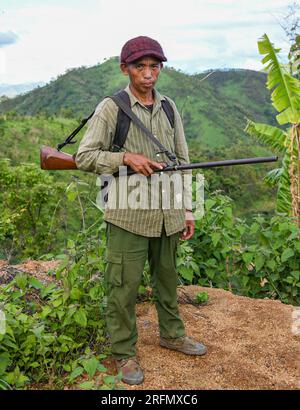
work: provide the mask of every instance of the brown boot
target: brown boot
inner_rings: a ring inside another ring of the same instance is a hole
[[[168,339],[161,337],[160,338],[160,346],[170,349],[179,351],[186,354],[191,355],[203,355],[207,352],[207,348],[201,343],[198,342],[187,336],[183,336],[183,337],[172,339]]]
[[[143,372],[136,357],[134,356],[132,357],[126,358],[118,360],[116,360],[117,367],[118,371],[122,373],[122,381],[130,385],[135,385],[140,384],[143,382],[144,378]]]

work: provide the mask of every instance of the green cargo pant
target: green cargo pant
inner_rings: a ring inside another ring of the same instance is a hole
[[[107,266],[105,277],[107,300],[106,323],[112,346],[112,354],[115,359],[120,359],[136,355],[135,345],[137,340],[137,333],[135,307],[138,290],[140,284],[145,263],[148,256],[152,283],[152,288],[158,316],[160,335],[167,338],[175,338],[184,336],[185,332],[183,323],[179,316],[176,290],[177,286],[176,253],[180,232],[167,237],[164,229],[161,237],[146,237],[134,234],[112,224],[107,223]]]

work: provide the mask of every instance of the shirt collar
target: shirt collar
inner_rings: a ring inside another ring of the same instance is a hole
[[[127,85],[127,86],[125,89],[129,96],[131,105],[131,109],[135,104],[139,103],[137,104],[143,105],[131,91],[129,85]],[[166,99],[165,98],[165,97],[159,93],[155,88],[154,91],[154,103],[153,107],[160,107],[161,105],[161,101]]]

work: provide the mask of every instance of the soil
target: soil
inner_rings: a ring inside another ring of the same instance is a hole
[[[144,383],[138,386],[125,386],[129,390],[186,389],[190,390],[213,389],[300,389],[300,325],[297,332],[292,331],[292,315],[296,308],[276,300],[256,299],[234,295],[230,292],[220,289],[195,286],[178,287],[179,310],[186,327],[186,334],[204,343],[208,349],[207,355],[201,357],[185,355],[179,352],[169,350],[159,346],[159,336],[155,306],[149,302],[138,303],[136,308],[139,337],[137,345],[137,354],[145,376]],[[46,275],[48,270],[55,268],[57,262],[29,261],[9,268],[29,272],[45,283],[53,280],[53,276]],[[209,296],[209,301],[201,306],[193,303],[196,293],[206,291]],[[104,361],[110,374],[116,374],[114,361],[109,358]],[[0,261],[0,284],[8,270],[5,261]]]

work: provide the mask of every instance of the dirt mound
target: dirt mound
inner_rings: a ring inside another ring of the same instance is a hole
[[[148,389],[259,389],[300,389],[300,335],[292,333],[292,314],[295,308],[277,301],[265,299],[253,299],[234,295],[221,289],[205,288],[197,286],[186,286],[178,289],[181,316],[185,323],[187,335],[203,342],[208,348],[208,353],[202,357],[188,356],[159,346],[159,336],[155,306],[148,302],[139,303],[136,308],[139,337],[137,347],[138,355],[145,374],[144,384],[137,386],[125,386],[129,390]],[[55,262],[43,262],[29,261],[12,268],[30,272],[41,280],[51,280],[46,270],[55,268]],[[209,301],[204,305],[195,305],[190,303],[199,291],[206,291],[209,295]],[[105,363],[111,374],[116,372],[112,359],[107,359]],[[2,273],[8,267],[2,262]]]
[[[7,283],[13,279],[17,274],[21,274],[23,273],[30,274],[39,280],[45,285],[51,282],[58,282],[55,277],[48,274],[49,270],[53,270],[59,265],[60,261],[39,261],[29,260],[25,262],[19,264],[13,265],[9,265],[6,260],[0,260],[0,284]]]
[[[180,304],[180,310],[181,316],[185,323],[187,335],[203,342],[208,348],[208,353],[202,357],[188,356],[178,352],[168,350],[158,346],[159,337],[155,307],[148,302],[137,306],[138,327],[139,331],[138,354],[142,366],[145,372],[145,382],[140,386],[130,387],[130,389],[300,389],[300,337],[292,333],[292,314],[294,307],[289,305],[285,305],[278,301],[270,300],[253,299],[234,295],[221,289],[205,288],[197,286],[184,287],[184,293],[193,298],[199,291],[206,291],[209,295],[209,302],[203,306],[196,306],[189,304]]]

